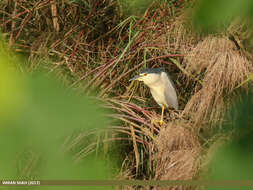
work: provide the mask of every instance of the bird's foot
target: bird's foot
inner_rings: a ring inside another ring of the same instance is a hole
[[[161,127],[164,123],[164,121],[162,120],[155,119],[150,122],[152,123],[150,124],[159,123]]]

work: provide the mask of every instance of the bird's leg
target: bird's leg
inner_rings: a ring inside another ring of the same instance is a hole
[[[161,114],[160,125],[164,124],[163,123],[164,113],[164,109],[165,109],[164,105],[162,105],[162,112]]]
[[[160,125],[163,125],[164,121],[163,122],[164,114],[165,106],[164,105],[160,106],[162,107],[162,111],[160,120],[156,119],[152,119],[151,122],[152,126],[154,123],[158,123],[158,121]]]

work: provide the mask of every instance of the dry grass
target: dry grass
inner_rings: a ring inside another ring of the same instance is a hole
[[[165,127],[160,128],[159,134],[155,138],[154,140],[149,142],[149,150],[152,146],[153,151],[152,151],[150,156],[152,164],[154,168],[154,175],[152,179],[157,180],[190,180],[194,179],[198,177],[200,167],[201,149],[201,145],[198,138],[195,133],[191,130],[190,126],[184,121],[172,121]],[[192,189],[192,187],[184,186],[160,187],[158,186],[154,189],[181,189],[183,190],[188,189]],[[130,186],[125,189],[136,189],[132,186]],[[148,189],[152,187],[144,187],[140,189]]]
[[[168,152],[172,151],[181,150],[190,150],[200,146],[199,141],[191,127],[193,126],[186,124],[188,123],[181,120],[179,121],[173,121],[169,123],[166,127],[161,129],[159,134],[156,140],[155,139],[155,143],[158,149],[161,153],[164,152],[168,151]]]
[[[229,35],[229,38],[234,41],[238,48],[242,49],[246,49],[250,52],[247,54],[250,58],[252,54],[252,43],[253,35],[252,24],[251,20],[250,20],[246,18],[240,18],[242,19],[237,19],[232,23],[231,24],[227,30]]]
[[[187,180],[194,179],[198,171],[198,164],[197,160],[198,160],[200,156],[200,152],[201,148],[199,140],[193,132],[187,125],[180,121],[181,122],[173,122],[169,123],[167,127],[162,129],[161,130],[155,142],[157,147],[156,160],[156,164],[155,179],[170,180]]]
[[[225,112],[224,97],[232,92],[235,88],[237,86],[247,79],[252,70],[252,66],[249,60],[244,56],[243,52],[239,51],[234,43],[226,37],[221,37],[209,36],[199,43],[189,53],[185,60],[186,70],[191,72],[200,77],[203,76],[203,83],[202,88],[196,87],[196,92],[187,104],[184,111],[185,114],[190,115],[193,120],[198,123],[209,121],[215,123],[223,118]],[[247,88],[246,84],[243,88]]]
[[[200,160],[199,161],[200,154],[199,149],[193,149],[189,150],[179,150],[168,152],[167,150],[167,155],[165,156],[164,157],[165,154],[159,156],[163,156],[159,161],[158,159],[158,164],[156,170],[156,175],[155,179],[164,180],[192,180],[196,179],[200,168],[200,164],[199,166]],[[156,189],[163,190],[167,189],[172,190],[178,189],[180,190],[193,189],[193,187],[185,186],[180,185],[182,186],[162,187],[157,187]]]
[[[166,34],[169,40],[168,41],[168,45],[171,49],[171,51],[173,51],[180,52],[184,54],[188,54],[190,49],[201,39],[200,35],[195,33],[193,27],[189,21],[190,14],[188,9],[182,9],[183,13],[179,14],[175,20],[175,21],[168,25],[168,29],[167,34]]]

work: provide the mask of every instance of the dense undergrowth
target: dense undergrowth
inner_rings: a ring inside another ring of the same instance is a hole
[[[242,44],[248,38],[239,38],[246,33],[250,36],[246,23],[234,22],[225,30],[219,33],[205,34],[195,30],[191,20],[193,1],[153,1],[146,7],[145,11],[135,16],[130,12],[123,12],[126,1],[101,0],[93,1],[61,1],[55,0],[25,1],[1,1],[0,8],[1,29],[13,50],[27,56],[29,60],[24,66],[26,72],[42,67],[55,74],[72,88],[79,88],[86,94],[94,94],[104,101],[105,107],[110,108],[114,112],[109,116],[113,121],[109,129],[109,133],[103,136],[102,144],[107,144],[116,143],[120,145],[121,163],[121,170],[118,175],[120,179],[153,179],[176,180],[199,179],[201,171],[206,170],[207,156],[210,148],[219,138],[223,138],[221,125],[228,121],[225,115],[238,91],[248,91],[248,80],[252,71],[252,56],[249,49]],[[137,83],[129,83],[128,80],[142,68],[164,67],[175,83],[179,101],[179,113],[174,112],[174,117],[170,117],[173,111],[167,111],[165,126],[160,126],[152,121],[160,116],[159,106],[153,100],[147,87]],[[74,158],[80,160],[91,152],[96,150],[97,142],[92,142],[88,145],[81,144],[88,134],[79,134],[73,138],[73,142],[79,141],[80,151],[74,152]],[[97,135],[95,130],[88,135]],[[184,190],[188,187],[173,187]]]

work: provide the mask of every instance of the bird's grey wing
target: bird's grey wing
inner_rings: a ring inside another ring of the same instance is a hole
[[[166,72],[162,72],[161,77],[163,81],[163,83],[165,86],[165,92],[164,90],[166,100],[168,105],[171,107],[172,107],[177,110],[178,110],[178,101],[176,92],[174,83],[173,82],[170,78]]]
[[[165,73],[167,76],[174,89],[176,88],[174,83],[171,79],[169,75],[165,72]]]

